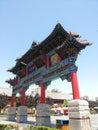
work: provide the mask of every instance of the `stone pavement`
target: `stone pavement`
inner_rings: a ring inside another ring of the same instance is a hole
[[[92,130],[98,130],[98,114],[93,114],[92,113],[91,118]]]
[[[25,127],[29,125],[29,124],[36,125],[36,122],[35,117],[30,116],[32,115],[28,115],[28,120],[27,118],[28,122],[26,123],[18,123],[19,125],[19,130],[23,130],[23,127]],[[91,116],[91,120],[92,130],[98,130],[98,114],[92,114]],[[59,119],[68,120],[68,116],[51,116],[51,125],[52,127],[56,127],[56,120]],[[7,124],[12,123],[17,123],[15,122],[11,122],[7,121],[7,116],[3,115],[0,115],[0,124],[4,124],[3,123]]]

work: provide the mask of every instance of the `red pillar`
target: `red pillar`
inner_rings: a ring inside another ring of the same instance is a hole
[[[75,70],[73,73],[72,71],[70,75],[71,77],[72,88],[73,94],[73,99],[80,99],[79,86],[78,85],[77,72]]]
[[[25,91],[23,87],[22,89],[22,94],[21,101],[21,105],[24,106],[25,104]]]
[[[47,69],[50,65],[50,57],[47,57]]]
[[[26,76],[28,73],[28,68],[26,68]]]
[[[50,67],[50,57],[47,56],[47,57],[43,55],[41,55],[41,58],[46,65],[48,69],[49,65]]]
[[[14,105],[14,97],[12,95],[10,105],[12,108]]]
[[[41,55],[41,58],[46,65],[47,59],[45,55]]]
[[[45,98],[45,89],[43,81],[41,79],[40,83],[41,91],[40,103],[45,103],[46,99]]]

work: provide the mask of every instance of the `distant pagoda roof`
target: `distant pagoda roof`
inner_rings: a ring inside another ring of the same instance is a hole
[[[92,44],[87,41],[88,40],[83,40],[79,39],[80,37],[80,36],[77,32],[73,33],[72,32],[68,32],[64,29],[60,23],[57,23],[57,24],[53,30],[47,38],[41,42],[39,42],[33,41],[33,42],[30,48],[25,54],[20,57],[19,56],[16,60],[16,62],[15,66],[8,70],[9,71],[15,74],[16,74],[17,70],[24,67],[25,68],[28,63],[32,60],[35,62],[37,62],[38,66],[39,67],[44,65],[45,64],[40,58],[41,55],[43,55],[47,54],[53,50],[59,54],[60,54],[62,58],[65,57],[63,58],[67,57],[72,47],[73,49],[74,47],[73,51],[78,54],[83,48],[84,50],[86,46],[90,45]]]

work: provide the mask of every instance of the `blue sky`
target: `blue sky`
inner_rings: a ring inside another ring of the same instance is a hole
[[[14,76],[12,73],[7,72],[7,68],[14,66],[16,62],[15,61],[16,57],[22,55],[29,49],[31,45],[33,40],[40,42],[43,40],[50,34],[57,23],[57,21],[59,21],[65,29],[65,30],[74,32],[78,32],[82,37],[82,39],[86,39],[90,42],[94,44],[93,45],[86,48],[85,50],[81,51],[81,52],[76,63],[78,66],[78,75],[80,94],[83,95],[89,94],[92,95],[97,96],[98,90],[98,56],[98,4],[98,0],[40,0],[0,0],[0,87],[9,87],[9,85],[4,81],[7,79]],[[57,80],[52,82],[48,89],[57,88],[64,91],[64,92],[69,93],[72,91],[71,86],[71,84],[66,82],[66,81]]]

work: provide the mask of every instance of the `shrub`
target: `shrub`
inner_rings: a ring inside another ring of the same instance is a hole
[[[19,129],[17,124],[0,124],[0,130],[14,130],[12,129],[16,130],[20,130]]]
[[[7,126],[7,124],[0,124],[0,130],[4,130]]]
[[[51,128],[46,126],[34,126],[30,125],[30,126],[24,128],[23,130],[59,130],[55,128]]]
[[[30,129],[28,130],[58,130],[56,128],[52,128],[45,126],[30,126]]]
[[[13,129],[18,130],[19,128],[17,124],[9,124],[10,128]]]
[[[96,112],[93,108],[92,110],[90,110],[91,115],[92,114],[96,114]]]

